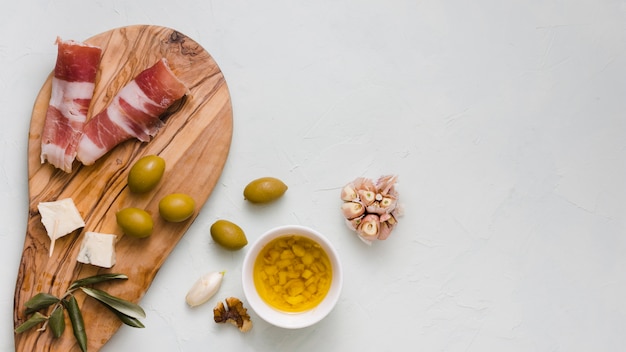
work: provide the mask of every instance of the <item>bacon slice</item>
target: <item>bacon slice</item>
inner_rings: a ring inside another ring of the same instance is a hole
[[[174,74],[167,65],[167,61],[163,58],[151,67],[143,71],[119,91],[107,108],[96,115],[86,123],[77,150],[77,159],[86,165],[91,165],[102,156],[122,142],[132,138],[136,138],[143,142],[149,141],[157,132],[163,124],[160,117],[173,103],[184,96],[188,91],[187,87]]]
[[[57,59],[52,80],[52,88],[50,101],[45,120],[42,134],[41,157],[41,163],[47,162],[66,172],[71,172],[73,162],[76,156],[76,148],[86,120],[89,107],[94,92],[96,76],[101,58],[101,48],[70,40],[64,41],[57,37],[56,43],[58,48]]]

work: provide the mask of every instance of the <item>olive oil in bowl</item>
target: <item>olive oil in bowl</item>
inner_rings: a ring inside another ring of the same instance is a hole
[[[261,298],[268,304],[278,310],[294,313],[306,311],[318,305],[325,297],[332,281],[332,267],[328,255],[318,243],[306,237],[291,234],[272,240],[262,249],[255,261],[253,275],[255,287]]]

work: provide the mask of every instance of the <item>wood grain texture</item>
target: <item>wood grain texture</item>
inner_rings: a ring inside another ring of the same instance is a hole
[[[129,280],[98,285],[109,293],[137,303],[143,297],[166,258],[184,234],[211,193],[220,176],[228,154],[232,137],[232,108],[229,92],[223,75],[213,58],[195,41],[172,29],[154,26],[131,26],[115,29],[95,36],[85,41],[104,49],[89,117],[105,108],[120,89],[140,72],[165,56],[173,72],[191,89],[188,95],[165,120],[165,125],[150,142],[128,141],[118,146],[91,166],[83,166],[76,162],[72,173],[65,173],[47,164],[40,164],[41,142],[40,138],[51,91],[51,77],[45,82],[34,104],[28,141],[29,215],[23,251],[16,284],[14,303],[14,325],[25,322],[24,303],[38,292],[47,292],[58,296],[64,293],[72,281],[84,277],[107,272],[125,273]],[[57,240],[53,255],[48,257],[50,241],[42,224],[37,203],[71,197],[87,223],[85,228]],[[76,296],[84,316],[90,351],[98,351],[122,325],[109,309],[77,292]],[[111,270],[78,263],[76,258],[85,230],[119,235],[116,247],[117,263]],[[145,195],[136,195],[129,192],[126,182],[128,170],[137,159],[150,154],[160,155],[166,162],[166,171],[157,189]],[[50,331],[38,332],[34,329],[15,336],[15,351],[80,351],[66,317],[68,327],[59,339],[54,339]],[[136,239],[123,235],[115,220],[116,211],[129,206],[142,208],[151,213],[155,223],[153,235],[144,239]],[[193,218],[181,223],[167,223],[158,216],[158,202],[164,195],[175,192],[188,193],[195,199],[197,208]]]

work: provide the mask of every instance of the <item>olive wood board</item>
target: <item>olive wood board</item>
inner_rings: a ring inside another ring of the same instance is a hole
[[[168,256],[187,230],[210,195],[220,176],[228,155],[232,138],[232,105],[225,78],[211,55],[192,39],[173,29],[149,25],[136,25],[109,30],[84,41],[102,48],[103,53],[88,117],[104,109],[121,88],[143,70],[165,57],[171,69],[189,87],[189,94],[162,117],[166,123],[149,143],[131,139],[119,145],[91,166],[85,166],[76,161],[70,174],[40,162],[42,130],[51,93],[51,74],[45,82],[34,103],[28,139],[28,175],[29,211],[23,252],[17,276],[14,301],[14,327],[18,326],[26,320],[24,303],[40,291],[60,297],[74,280],[103,273],[119,273],[127,275],[128,279],[102,283],[95,287],[128,301],[139,303]],[[40,202],[53,201],[71,197],[86,223],[85,227],[57,240],[53,254],[49,256],[50,240],[41,221],[37,206]],[[95,300],[79,291],[75,294],[83,315],[89,351],[98,351],[123,324],[112,312]],[[15,351],[79,351],[69,319],[65,314],[66,328],[61,337],[55,339],[50,329],[40,332],[36,328],[15,335]],[[116,263],[110,270],[76,261],[85,231],[117,234]],[[146,155],[160,155],[166,162],[165,173],[157,188],[146,194],[133,194],[127,188],[127,175],[134,162]],[[115,220],[115,212],[126,207],[145,208],[152,216],[155,225],[152,235],[146,238],[125,237]],[[186,193],[194,198],[196,205],[194,215],[184,222],[170,223],[163,220],[158,214],[158,201],[169,193]]]

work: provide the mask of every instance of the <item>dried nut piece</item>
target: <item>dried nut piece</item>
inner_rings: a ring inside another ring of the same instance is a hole
[[[395,188],[397,177],[396,175],[382,176],[375,182],[368,178],[360,177],[351,182],[343,187],[341,193],[341,198],[344,202],[341,209],[349,228],[357,233],[360,239],[369,245],[375,240],[383,240],[387,239],[397,224],[397,218],[402,214],[398,202],[399,195]]]
[[[186,296],[186,301],[189,306],[193,307],[198,306],[206,302],[217,292],[221,285],[222,280],[225,273],[224,271],[220,272],[210,272],[201,276],[194,284]]]
[[[252,322],[246,308],[243,307],[243,303],[238,298],[230,297],[225,300],[226,302],[227,309],[221,301],[216,305],[213,311],[214,313],[214,321],[217,323],[224,323],[229,322],[238,327],[241,332],[248,332],[252,327]]]

